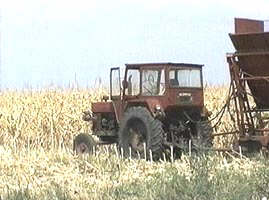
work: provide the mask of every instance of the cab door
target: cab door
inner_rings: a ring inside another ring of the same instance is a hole
[[[118,123],[122,116],[122,102],[121,93],[122,93],[120,77],[120,68],[118,67],[116,68],[111,68],[110,75],[110,98],[112,102],[115,113],[116,119]]]
[[[121,91],[120,74],[120,68],[118,67],[116,68],[111,68],[110,75],[110,98],[113,102],[113,100],[117,100],[121,99]]]

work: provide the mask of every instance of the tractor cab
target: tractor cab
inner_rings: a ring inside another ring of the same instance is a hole
[[[168,107],[181,106],[190,106],[203,107],[203,92],[202,69],[202,65],[181,63],[149,63],[145,64],[127,64],[123,81],[120,78],[120,68],[112,68],[110,75],[110,98],[112,101],[121,100],[126,107],[128,103],[134,102],[138,103],[139,100],[142,103],[148,104],[147,101],[156,100],[164,110]],[[150,107],[152,106],[148,105],[146,106]]]

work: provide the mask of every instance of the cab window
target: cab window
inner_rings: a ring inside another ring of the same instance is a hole
[[[194,87],[198,88],[202,87],[201,72],[201,70],[199,69],[171,69],[169,73],[169,78],[170,86],[175,87]]]
[[[160,69],[146,69],[142,70],[142,95],[149,96],[154,96],[163,95],[165,91],[165,79],[164,70]]]
[[[138,95],[140,93],[140,89],[139,84],[140,86],[140,73],[138,69],[129,69],[127,72],[127,82],[128,84],[127,91],[126,95]]]

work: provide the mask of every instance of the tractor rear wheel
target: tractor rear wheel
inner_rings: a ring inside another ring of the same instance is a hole
[[[123,120],[120,124],[119,137],[119,146],[123,153],[125,157],[130,156],[134,158],[145,158],[145,155],[149,160],[150,156],[150,151],[151,149],[153,159],[156,160],[160,158],[162,151],[162,147],[164,131],[163,132],[162,123],[158,120],[153,118],[148,110],[144,107],[130,107],[124,114]]]
[[[93,149],[93,148],[96,144],[96,143],[91,135],[83,133],[81,133],[75,137],[73,144],[73,150],[76,154],[91,153]]]
[[[213,146],[213,139],[212,137],[213,129],[209,121],[199,121],[201,122],[197,122],[196,127],[197,134],[197,138],[194,140],[196,141],[195,144],[198,148],[209,148]]]

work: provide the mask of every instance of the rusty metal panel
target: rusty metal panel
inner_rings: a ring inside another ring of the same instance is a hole
[[[264,32],[264,21],[248,19],[240,18],[235,18],[235,33],[239,34],[240,33],[253,33]]]
[[[256,103],[258,108],[269,108],[269,81],[268,79],[264,79],[261,77],[268,77],[269,75],[269,54],[267,55],[243,56],[238,58],[239,62],[238,61],[239,66],[243,71],[247,73],[244,77],[259,77],[259,79],[257,79],[247,80],[247,82],[251,91],[251,92],[255,98],[254,99]]]
[[[238,60],[237,64],[244,75],[244,78],[246,78],[247,82],[258,108],[265,109],[269,108],[269,71],[269,32],[260,32],[263,31],[260,27],[264,24],[260,21],[254,20],[246,20],[236,19],[235,24],[237,34],[230,34],[230,37],[234,46],[236,50],[235,56],[236,56]],[[243,30],[254,31],[257,33],[247,33],[241,34]],[[246,27],[243,29],[243,24]],[[240,34],[237,33],[240,32]]]
[[[200,64],[181,63],[167,63],[163,62],[165,63],[147,63],[131,64],[126,64],[126,67],[129,68],[133,69],[134,67],[134,69],[145,68],[163,68],[164,66],[179,67],[188,67],[201,68],[204,66]]]
[[[230,34],[230,37],[235,48],[237,52],[252,52],[269,50],[269,32],[264,32],[262,33],[241,34]]]
[[[184,88],[186,89],[180,88],[182,89],[174,88],[170,88],[169,93],[169,97],[166,101],[168,106],[173,106],[175,105],[184,107],[185,106],[192,106],[203,107],[204,105],[203,93],[203,89],[199,88]],[[190,96],[190,102],[188,103],[181,100],[183,100],[182,96]]]

